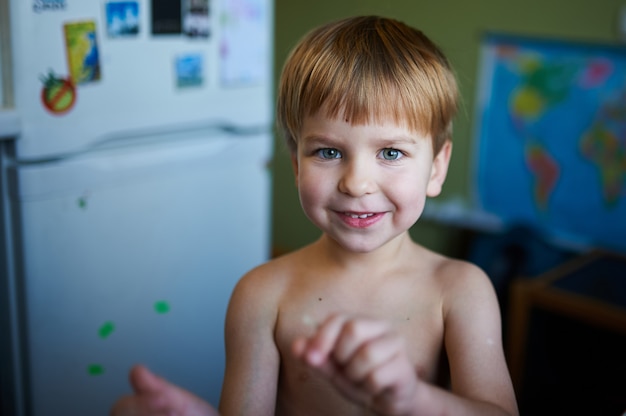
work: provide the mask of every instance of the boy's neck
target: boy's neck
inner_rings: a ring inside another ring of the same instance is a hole
[[[357,252],[348,250],[324,233],[314,244],[320,252],[323,259],[339,267],[357,271],[362,268],[365,271],[371,271],[399,264],[409,256],[409,252],[415,249],[417,245],[412,240],[408,231],[398,236],[384,245],[370,252]]]

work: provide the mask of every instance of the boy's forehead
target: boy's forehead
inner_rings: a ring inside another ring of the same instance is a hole
[[[361,113],[356,115],[351,115],[346,112],[345,108],[341,109],[334,114],[326,106],[322,106],[318,111],[310,112],[303,117],[302,122],[302,126],[312,122],[316,123],[328,121],[329,122],[336,122],[347,123],[353,126],[369,126],[394,127],[405,130],[413,134],[421,136],[427,135],[428,130],[425,125],[423,129],[416,129],[412,128],[407,116],[403,116],[398,114],[394,115],[387,111],[381,109],[378,112],[374,111],[367,113]]]
[[[410,128],[409,124],[405,122],[396,122],[393,118],[385,117],[378,117],[367,120],[354,121],[347,118],[343,114],[340,116],[333,116],[323,112],[318,112],[304,117],[298,136],[295,137],[297,143],[303,144],[312,140],[314,140],[344,137],[357,138],[364,134],[363,138],[367,137],[392,143],[404,142],[411,143],[416,143],[424,141],[432,142],[432,137],[426,130],[422,131],[416,131]]]

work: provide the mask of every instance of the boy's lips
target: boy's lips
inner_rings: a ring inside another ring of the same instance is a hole
[[[351,227],[356,228],[366,228],[372,225],[380,220],[383,216],[385,212],[365,212],[343,211],[338,211],[339,217],[342,221],[342,222]]]

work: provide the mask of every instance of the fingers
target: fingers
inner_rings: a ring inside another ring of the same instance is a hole
[[[172,416],[175,414],[166,409],[162,410],[155,409],[153,405],[149,401],[144,398],[139,399],[137,396],[125,396],[118,400],[113,406],[110,411],[110,416]]]
[[[379,338],[389,334],[390,329],[386,323],[380,321],[366,320],[349,320],[345,321],[336,343],[333,353],[335,360],[342,365],[346,365],[355,359],[362,361],[379,358],[375,355],[375,351],[371,347],[373,343],[378,343]]]
[[[389,324],[383,321],[350,317],[343,315],[333,315],[321,324],[312,336],[299,338],[291,345],[294,355],[316,371],[330,382],[351,401],[366,406],[385,408],[391,403],[404,402],[414,394],[417,380],[413,365],[409,359],[404,340]]]
[[[354,382],[363,384],[370,393],[378,393],[380,389],[382,378],[380,372],[391,364],[394,359],[399,356],[404,350],[402,341],[395,334],[385,333],[359,346],[352,355],[348,356],[345,361],[342,361],[342,372],[344,376]]]
[[[320,325],[314,335],[307,340],[299,339],[294,343],[294,351],[311,365],[318,366],[330,360],[343,367],[355,358],[359,359],[378,358],[371,355],[370,344],[390,332],[389,326],[381,321],[350,317],[343,315],[332,315]]]
[[[349,317],[345,315],[334,315],[325,320],[309,339],[302,337],[295,340],[292,346],[292,350],[295,356],[301,359],[310,366],[322,371],[330,378],[334,377],[336,372],[340,372],[342,376],[355,383],[364,383],[373,371],[391,361],[395,356],[405,353],[403,340],[385,322],[376,320]]]
[[[137,365],[130,370],[129,379],[134,394],[122,397],[114,404],[110,412],[110,416],[171,416],[173,413],[171,408],[168,404],[168,389],[169,383],[152,373],[145,366]]]
[[[144,366],[140,365],[134,365],[130,371],[129,376],[130,383],[133,389],[136,394],[142,394],[159,393],[166,389],[169,385],[169,383],[160,377],[159,377],[153,373]]]
[[[121,398],[115,403],[110,414],[114,416],[219,416],[218,412],[211,405],[200,398],[185,390],[152,373],[144,366],[138,365],[131,368],[129,379],[135,394]]]
[[[314,335],[307,340],[303,353],[303,358],[310,366],[318,367],[329,361],[330,355],[333,351],[347,318],[340,315],[334,315],[325,320],[318,328]]]

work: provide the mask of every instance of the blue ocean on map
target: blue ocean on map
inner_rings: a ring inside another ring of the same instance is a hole
[[[553,238],[575,245],[626,251],[626,48],[621,46],[589,44],[564,41],[531,39],[508,36],[490,35],[483,42],[481,68],[479,110],[477,130],[477,181],[476,194],[481,208],[501,218],[506,224],[531,226]]]

